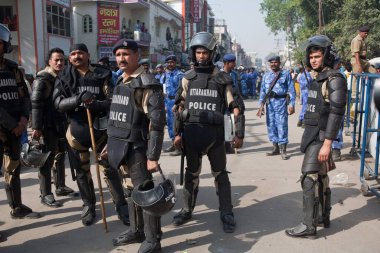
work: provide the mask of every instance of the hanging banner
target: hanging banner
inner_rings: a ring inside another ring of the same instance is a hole
[[[199,23],[200,21],[200,17],[199,13],[200,9],[200,5],[199,0],[193,0],[193,13],[194,23]]]
[[[105,45],[113,44],[117,42],[120,36],[119,8],[118,6],[99,4],[97,9],[98,23],[98,45]]]

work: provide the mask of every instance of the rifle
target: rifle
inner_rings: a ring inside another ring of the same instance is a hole
[[[271,95],[271,93],[276,83],[279,79],[281,76],[281,69],[277,74],[276,76],[272,81],[268,90],[258,111],[257,114],[257,115],[260,119],[263,114],[264,116],[264,108],[265,104],[267,104]]]

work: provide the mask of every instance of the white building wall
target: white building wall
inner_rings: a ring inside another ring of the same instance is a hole
[[[97,2],[83,2],[77,3],[73,7],[73,44],[80,43],[85,43],[88,49],[90,54],[90,58],[91,62],[96,62],[98,59],[98,42],[97,33],[98,29],[97,24]],[[83,33],[83,16],[90,15],[92,18],[93,29],[92,33]]]
[[[37,72],[41,69],[45,67],[45,46],[44,37],[46,29],[46,22],[44,22],[44,17],[46,14],[46,6],[44,5],[42,0],[35,0],[35,13],[36,33],[37,53],[38,67]]]
[[[34,73],[38,70],[38,66],[36,65],[35,56],[35,46],[34,34],[33,11],[33,6],[32,1],[28,0],[18,0],[19,11],[18,16],[19,21],[19,25],[20,45],[19,45],[21,53],[21,64],[25,69],[25,73]]]

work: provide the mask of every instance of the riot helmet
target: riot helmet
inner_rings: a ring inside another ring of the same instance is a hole
[[[9,29],[5,25],[0,23],[0,40],[2,40],[4,44],[4,53],[11,53],[12,49],[11,42],[11,33]]]
[[[45,153],[41,150],[43,150],[43,144],[38,143],[40,142],[31,141],[23,144],[21,150],[21,161],[24,166],[36,168],[41,168],[46,162],[51,152],[51,151]]]
[[[333,68],[334,66],[335,59],[338,57],[335,49],[331,41],[327,36],[323,35],[317,35],[310,38],[304,43],[303,47],[305,48],[306,52],[306,66],[310,67],[311,69],[310,60],[309,62],[310,49],[314,47],[318,47],[322,49],[324,52],[323,66],[327,66]]]
[[[134,203],[142,208],[146,212],[150,215],[155,216],[161,216],[169,212],[174,206],[176,202],[176,198],[175,185],[170,179],[166,179],[162,172],[159,166],[159,170],[164,180],[160,183],[156,183],[152,180],[147,180],[133,189],[132,196]]]
[[[218,61],[220,54],[219,56],[217,45],[217,41],[215,37],[210,33],[206,32],[200,32],[196,34],[195,34],[191,40],[190,45],[190,53],[191,61],[196,65],[210,65]],[[195,50],[199,47],[201,47],[209,51],[210,55],[210,56],[207,62],[203,63],[199,62],[197,62],[195,54]]]

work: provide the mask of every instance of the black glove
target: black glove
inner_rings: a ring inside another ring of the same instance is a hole
[[[78,95],[81,102],[86,103],[91,103],[91,99],[92,100],[94,96],[91,92],[87,91],[83,91]]]

